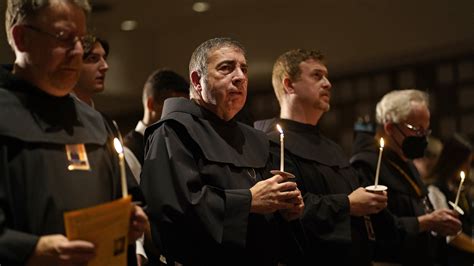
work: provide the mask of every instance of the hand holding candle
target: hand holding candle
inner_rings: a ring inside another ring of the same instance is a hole
[[[127,189],[126,177],[125,164],[125,160],[124,156],[123,147],[121,143],[118,138],[114,138],[114,145],[115,149],[118,154],[119,158],[120,175],[121,179],[122,195],[123,198],[127,197],[128,194]]]

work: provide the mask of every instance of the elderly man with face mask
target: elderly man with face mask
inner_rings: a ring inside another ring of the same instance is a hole
[[[281,253],[280,240],[289,225],[283,220],[296,220],[301,214],[304,206],[301,195],[294,182],[286,182],[282,175],[270,176],[271,160],[269,153],[269,143],[264,134],[232,119],[242,108],[246,100],[248,79],[245,49],[237,42],[227,38],[215,38],[202,43],[194,52],[191,58],[189,68],[190,82],[190,100],[182,98],[167,99],[164,105],[162,119],[145,131],[146,152],[142,175],[141,185],[147,200],[154,240],[161,245],[161,249],[166,258],[187,265],[277,265]]]
[[[454,235],[461,229],[461,223],[453,210],[445,209],[434,210],[427,196],[428,192],[411,160],[422,157],[427,144],[427,137],[430,132],[430,115],[428,97],[427,93],[417,90],[397,90],[386,94],[376,106],[376,118],[382,129],[381,136],[386,140],[380,170],[380,184],[388,187],[388,209],[394,216],[397,221],[397,225],[402,237],[401,242],[380,241],[376,242],[376,260],[382,262],[395,263],[399,265],[434,265],[436,252],[436,236]],[[354,154],[351,160],[353,166],[363,172],[365,177],[375,177],[377,159],[377,150],[374,139],[366,133],[360,132],[356,139]]]

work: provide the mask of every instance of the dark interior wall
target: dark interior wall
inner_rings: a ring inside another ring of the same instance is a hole
[[[466,135],[474,143],[474,52],[461,55],[423,61],[419,61],[401,65],[355,73],[350,73],[330,78],[332,85],[331,110],[323,116],[320,123],[322,132],[341,145],[348,155],[351,151],[353,134],[353,125],[358,117],[368,115],[374,120],[375,105],[389,90],[415,88],[428,92],[430,96],[431,121],[432,135],[442,139],[447,138],[455,132]],[[251,125],[254,121],[273,117],[279,115],[279,106],[269,82],[266,84],[259,84],[257,88],[250,88],[247,102],[244,110],[239,113],[239,120]],[[135,128],[137,121],[141,119],[143,114],[141,109],[133,112],[108,114],[111,118],[116,120],[124,134]]]
[[[384,94],[392,90],[414,88],[428,92],[430,96],[431,122],[431,127],[433,131],[433,136],[444,139],[456,132],[466,135],[470,140],[474,142],[474,52],[450,57],[421,61],[385,68],[375,69],[358,73],[351,73],[331,78],[332,85],[331,110],[321,118],[321,129],[326,135],[340,144],[349,155],[351,151],[353,132],[352,127],[358,117],[368,115],[374,120],[375,105]],[[249,97],[245,112],[251,115],[246,116],[251,121],[277,116],[280,108],[269,83],[265,90],[249,91]]]

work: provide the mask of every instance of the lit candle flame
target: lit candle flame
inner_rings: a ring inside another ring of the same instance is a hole
[[[463,183],[465,178],[465,174],[464,171],[461,171],[460,174],[460,178],[461,178],[458,189],[454,205],[458,206],[459,199],[461,190],[462,190]]]
[[[283,131],[280,125],[278,124],[277,123],[276,127],[280,134],[283,134]]]
[[[381,136],[380,141],[379,155],[378,158],[377,165],[375,179],[375,183],[374,185],[375,189],[377,188],[379,179],[380,167],[382,156],[382,154],[384,146],[384,140]]]
[[[114,141],[114,145],[116,152],[120,154],[123,153],[123,148],[121,143],[120,142],[118,138],[114,138],[113,143]]]
[[[122,145],[119,139],[114,137],[114,141],[113,139],[115,149],[118,154],[119,160],[120,175],[122,191],[122,196],[123,198],[127,197],[128,193],[128,190],[126,180],[125,160],[124,155],[124,150]]]
[[[280,171],[283,172],[284,172],[284,136],[282,128],[278,123],[276,126],[276,127],[280,134]]]

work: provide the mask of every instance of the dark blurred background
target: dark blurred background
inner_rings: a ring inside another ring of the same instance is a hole
[[[461,132],[474,141],[474,0],[441,1],[437,0],[305,0],[284,1],[280,0],[210,0],[206,2],[187,0],[162,1],[158,0],[92,0],[93,10],[90,20],[92,31],[110,42],[111,50],[108,61],[110,68],[106,81],[106,91],[95,98],[96,108],[118,121],[123,133],[133,128],[142,115],[141,94],[144,81],[154,69],[162,67],[170,68],[187,77],[187,67],[189,58],[195,47],[205,40],[217,36],[230,36],[242,42],[248,51],[249,75],[249,98],[243,115],[249,122],[278,115],[278,106],[271,87],[271,73],[273,62],[281,53],[294,48],[319,49],[325,54],[333,86],[331,111],[322,118],[321,126],[324,133],[341,144],[348,154],[351,148],[354,121],[359,116],[367,114],[373,117],[375,105],[382,95],[393,89],[416,88],[429,92],[431,96],[432,123],[433,135],[442,138],[449,136],[454,132]],[[3,30],[0,45],[1,63],[11,63],[13,58]],[[3,19],[6,1],[2,0],[0,4]]]

